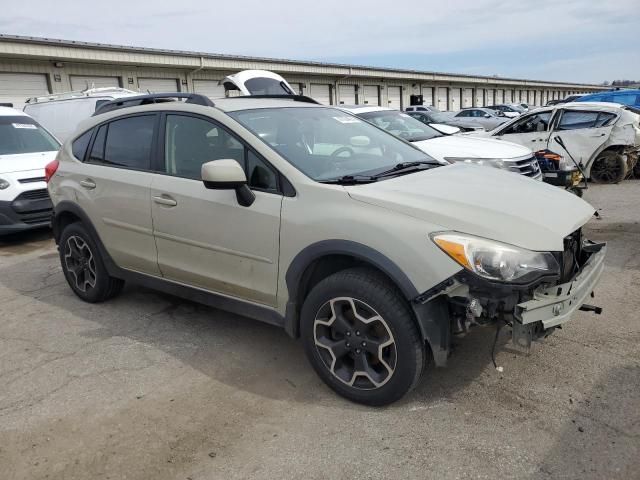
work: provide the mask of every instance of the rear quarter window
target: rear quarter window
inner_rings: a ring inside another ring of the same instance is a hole
[[[81,161],[84,161],[85,156],[91,137],[93,130],[88,131],[76,139],[72,144],[72,153],[75,158]]]

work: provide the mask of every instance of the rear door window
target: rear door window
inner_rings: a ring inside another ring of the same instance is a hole
[[[75,140],[72,144],[72,152],[74,157],[79,160],[83,162],[93,131],[94,130],[89,130]]]
[[[118,119],[100,127],[95,138],[89,159],[90,162],[100,163],[137,170],[151,170],[151,154],[157,115],[142,115]]]
[[[570,110],[564,110],[558,124],[557,129],[562,131],[592,128],[596,127],[599,112],[576,111]]]

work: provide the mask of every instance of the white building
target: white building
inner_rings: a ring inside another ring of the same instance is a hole
[[[606,87],[575,83],[566,83],[504,78],[300,61],[154,49],[7,35],[0,35],[0,103],[12,103],[20,109],[27,98],[93,87],[117,86],[139,91],[166,92],[181,91],[201,93],[214,97],[224,96],[224,88],[217,83],[227,75],[245,69],[264,69],[279,73],[302,93],[327,104],[358,104],[379,105],[400,108],[410,105],[410,95],[423,95],[425,104],[433,105],[442,110],[456,110],[463,107],[515,102],[543,105],[550,99],[563,98],[570,94],[595,91]]]

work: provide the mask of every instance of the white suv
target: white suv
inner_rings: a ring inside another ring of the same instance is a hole
[[[380,406],[399,399],[416,384],[428,359],[443,367],[449,355],[452,335],[475,323],[511,324],[515,341],[522,346],[564,324],[576,309],[597,309],[584,303],[594,289],[603,269],[605,246],[584,240],[580,230],[595,210],[581,199],[553,187],[496,169],[460,164],[443,166],[418,149],[371,124],[338,109],[305,102],[303,96],[285,99],[241,97],[211,101],[194,93],[186,100],[133,107],[135,100],[106,105],[66,142],[50,168],[49,190],[55,206],[54,230],[64,274],[72,290],[85,301],[100,302],[118,293],[127,280],[238,313],[282,327],[293,337],[301,336],[309,360],[321,378],[338,393],[357,402]]]
[[[51,219],[52,207],[45,181],[45,166],[54,159],[60,146],[59,142],[32,118],[21,111],[5,107],[0,107],[0,235],[36,228],[48,227]]]

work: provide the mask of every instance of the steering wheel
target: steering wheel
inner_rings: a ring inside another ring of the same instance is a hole
[[[350,147],[346,146],[342,146],[335,150],[331,155],[332,160],[335,161],[342,161],[347,160],[354,156],[355,154],[354,150]],[[340,157],[339,155],[344,152],[348,152],[350,156],[346,157]]]

